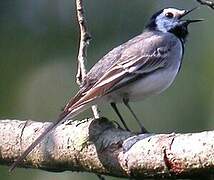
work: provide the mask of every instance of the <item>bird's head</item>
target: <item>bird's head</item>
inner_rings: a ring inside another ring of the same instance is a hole
[[[184,15],[185,16],[196,9],[197,8],[194,8],[190,10],[182,10],[174,8],[166,8],[159,11],[152,16],[149,22],[146,27],[147,29],[151,30],[155,30],[163,32],[170,32],[174,34],[179,38],[183,40],[185,40],[185,39],[188,34],[188,25],[192,23],[202,21],[202,19],[192,20],[188,19],[188,20],[183,19]]]

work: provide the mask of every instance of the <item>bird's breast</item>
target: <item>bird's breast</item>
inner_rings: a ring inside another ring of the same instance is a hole
[[[183,49],[182,42],[178,39],[174,41],[174,44],[171,49],[166,58],[166,66],[163,67],[151,72],[147,74],[142,73],[139,77],[133,81],[129,82],[125,85],[117,90],[109,94],[108,95],[108,99],[109,97],[110,101],[117,102],[121,102],[123,98],[127,98],[131,101],[135,101],[144,99],[150,96],[158,94],[162,92],[168,88],[172,83],[177,75],[181,65],[181,61],[183,56]]]
[[[179,66],[176,67],[178,68],[171,68],[158,70],[155,72],[146,76],[147,77],[143,77],[127,86],[127,89],[123,91],[126,92],[123,94],[127,94],[129,99],[132,101],[141,100],[147,97],[158,94],[162,92],[168,88],[171,85],[175,78],[178,72],[179,68]]]
[[[143,75],[135,81],[131,82],[125,86],[111,94],[112,101],[120,102],[123,98],[127,98],[131,101],[135,101],[142,100],[150,96],[158,94],[162,92],[168,88],[173,82],[175,78],[178,73],[181,63],[182,55],[182,48],[180,45],[177,52],[172,55],[175,57],[169,57],[168,61],[169,65],[167,66],[152,72],[146,75]]]

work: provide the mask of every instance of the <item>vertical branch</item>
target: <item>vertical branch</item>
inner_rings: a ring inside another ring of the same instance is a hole
[[[80,32],[79,46],[78,59],[78,68],[76,77],[76,81],[78,85],[81,85],[84,80],[86,73],[85,63],[87,60],[87,48],[89,44],[91,37],[88,30],[85,17],[84,16],[84,10],[82,0],[76,0],[76,6],[77,18],[79,26]]]
[[[77,18],[79,26],[80,32],[79,48],[78,57],[78,67],[76,76],[76,80],[77,84],[81,86],[85,78],[86,74],[86,70],[85,63],[87,60],[87,50],[91,37],[90,33],[89,33],[86,21],[84,14],[83,0],[76,0],[76,6]],[[95,105],[91,107],[95,118],[99,118],[99,112],[96,105]]]

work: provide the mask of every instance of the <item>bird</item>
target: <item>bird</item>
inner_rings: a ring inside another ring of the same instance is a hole
[[[74,117],[83,111],[96,104],[110,103],[127,130],[129,130],[117,108],[117,103],[124,103],[130,111],[140,126],[141,126],[142,132],[146,133],[147,131],[140,122],[140,121],[134,113],[129,104],[129,101],[138,101],[154,95],[159,94],[168,88],[173,82],[181,67],[184,53],[186,39],[188,35],[188,26],[190,24],[202,21],[202,19],[182,19],[188,14],[196,9],[196,8],[189,10],[168,7],[160,10],[151,16],[142,33],[113,49],[99,60],[86,75],[80,88],[76,95],[70,99],[59,116],[57,120],[47,127],[47,128],[21,155],[10,167],[10,171],[13,171],[16,166],[20,164],[31,151],[46,137],[59,125]]]

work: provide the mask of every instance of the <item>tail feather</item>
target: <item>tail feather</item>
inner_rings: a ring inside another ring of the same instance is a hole
[[[69,118],[71,118],[77,115],[81,112],[89,107],[91,105],[83,105],[85,106],[80,106],[72,110],[73,111],[62,112],[58,119],[50,125],[47,128],[42,134],[38,137],[37,138],[21,155],[11,166],[9,169],[9,172],[12,172],[25,158],[37,145],[53,131],[56,127],[64,122]]]
[[[81,112],[88,108],[96,102],[96,98],[102,94],[104,89],[102,87],[101,90],[98,86],[98,88],[92,88],[86,95],[83,90],[78,92],[75,97],[71,99],[65,107],[63,112],[61,114],[58,119],[49,126],[47,128],[34,142],[30,145],[16,161],[12,164],[9,170],[11,172],[15,169],[34,148],[46,137],[59,125],[64,122],[69,118],[71,118],[77,115]],[[100,89],[100,92],[96,92],[99,91]],[[86,90],[88,89],[83,89]]]
[[[46,130],[29,146],[23,153],[11,166],[9,170],[11,172],[16,168],[18,164],[20,164],[29,153],[40,143],[43,139],[49,135],[52,131],[53,130],[61,123],[62,123],[63,119],[67,116],[60,116],[57,121],[48,126]]]

